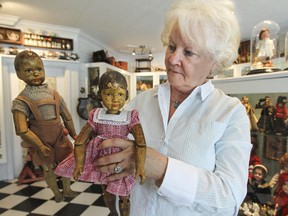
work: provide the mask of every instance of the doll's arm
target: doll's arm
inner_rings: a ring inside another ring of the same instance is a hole
[[[132,127],[132,135],[134,136],[136,148],[136,177],[137,179],[140,175],[141,181],[140,183],[143,184],[145,180],[145,169],[146,151],[146,143],[143,131],[141,124],[137,124]]]
[[[51,149],[45,145],[43,143],[37,135],[28,128],[28,124],[26,115],[23,112],[15,110],[14,112],[13,110],[13,119],[15,127],[16,135],[20,136],[22,140],[23,140],[29,144],[30,145],[38,149],[42,154],[45,157],[49,156],[51,153]]]
[[[82,174],[85,160],[85,151],[86,149],[85,145],[89,140],[92,134],[93,134],[93,130],[89,123],[86,123],[82,129],[79,135],[75,141],[74,146],[74,153],[76,165],[73,174],[73,178],[78,181],[78,177]]]
[[[61,116],[63,120],[65,126],[68,130],[69,131],[69,135],[75,140],[77,137],[75,129],[73,120],[71,115],[69,111],[66,106],[63,106],[63,109],[61,113]]]

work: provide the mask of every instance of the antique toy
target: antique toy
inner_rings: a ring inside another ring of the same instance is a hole
[[[43,63],[40,57],[35,52],[29,51],[21,51],[16,57],[14,63],[15,68],[18,78],[24,81],[26,85],[23,91],[13,100],[12,109],[14,123],[16,132],[23,140],[21,144],[23,148],[28,148],[32,158],[33,164],[42,166],[46,183],[53,192],[55,196],[55,202],[60,202],[64,200],[64,197],[74,197],[78,194],[70,189],[70,178],[62,178],[63,184],[63,190],[61,193],[57,184],[57,177],[53,171],[54,164],[64,159],[67,155],[73,151],[72,144],[64,134],[64,124],[72,138],[76,139],[76,134],[73,121],[71,116],[62,97],[55,91],[49,88],[47,84],[44,84],[45,78],[45,71]],[[61,118],[64,123],[62,125]]]
[[[280,96],[282,95],[278,96],[276,105],[275,106],[274,124],[275,132],[278,135],[287,135],[287,128],[286,123],[288,116],[287,107],[286,109],[287,97],[285,96]]]
[[[246,108],[246,112],[248,117],[250,121],[250,130],[258,130],[258,126],[257,125],[258,120],[255,114],[254,110],[252,106],[249,102],[249,98],[247,96],[243,96],[241,101],[245,108]]]
[[[274,133],[274,121],[275,109],[271,102],[270,98],[271,97],[267,96],[265,97],[265,101],[262,107],[261,115],[257,123],[258,129],[259,127],[260,132],[263,132],[267,134],[271,134]]]
[[[86,181],[101,184],[104,191],[104,199],[106,204],[110,210],[110,215],[118,215],[115,206],[116,195],[119,195],[119,208],[121,216],[128,216],[130,207],[129,195],[132,187],[136,181],[137,177],[141,177],[141,183],[145,180],[144,167],[146,152],[146,147],[144,135],[139,121],[138,114],[136,110],[129,111],[121,110],[125,104],[125,102],[128,98],[127,83],[126,79],[121,73],[114,71],[110,71],[103,74],[100,79],[98,95],[105,108],[96,108],[91,111],[88,118],[88,122],[84,126],[75,142],[74,155],[70,154],[63,162],[58,165],[55,171],[58,175],[69,177],[73,175],[76,180]],[[113,154],[122,150],[118,148],[99,149],[98,146],[104,139],[117,138],[127,139],[128,133],[132,133],[135,139],[136,151],[136,172],[135,176],[130,175],[119,180],[108,182],[104,177],[122,172],[122,168],[120,163],[116,164],[113,173],[101,173],[93,168],[93,162],[96,157],[100,157],[104,155]]]
[[[271,195],[271,189],[269,183],[266,182],[265,179],[267,175],[268,171],[266,167],[262,164],[258,164],[253,167],[252,177],[248,182],[247,195],[248,199],[249,199],[253,202],[261,204],[266,204],[271,201],[272,196]]]

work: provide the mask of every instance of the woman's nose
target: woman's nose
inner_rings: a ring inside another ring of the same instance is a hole
[[[171,52],[167,55],[169,55],[168,57],[169,63],[173,65],[180,64],[181,60],[181,52],[180,52],[176,50],[173,52]]]

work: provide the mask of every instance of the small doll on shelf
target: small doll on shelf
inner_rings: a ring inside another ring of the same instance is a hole
[[[246,108],[246,112],[248,117],[250,121],[250,130],[255,131],[259,130],[258,129],[258,128],[257,124],[258,120],[255,114],[254,110],[252,106],[249,102],[249,98],[247,96],[243,96],[241,101],[245,108]]]
[[[62,176],[69,177],[73,176],[77,180],[91,182],[101,184],[104,192],[104,200],[110,211],[110,215],[116,216],[118,214],[115,207],[116,195],[119,196],[119,208],[121,216],[128,216],[130,209],[130,202],[129,198],[130,192],[137,178],[141,176],[141,183],[143,183],[145,178],[144,169],[146,154],[146,144],[142,128],[138,116],[137,110],[128,111],[122,110],[128,97],[127,82],[125,78],[121,73],[114,71],[110,71],[103,74],[100,78],[98,96],[105,108],[96,108],[91,111],[87,122],[84,126],[75,142],[74,154],[70,154],[63,162],[59,164],[55,170],[55,174]],[[101,173],[94,168],[93,164],[94,158],[118,152],[122,150],[118,148],[99,149],[100,143],[106,139],[117,138],[127,139],[128,133],[131,133],[135,139],[136,155],[136,174],[128,176],[116,181],[108,182],[105,177],[124,171],[120,162],[114,165],[114,172]]]
[[[252,147],[250,155],[249,166],[249,179],[252,179],[253,175],[253,169],[255,165],[260,164],[261,164],[261,162],[260,158],[257,154],[257,150],[259,145],[258,140],[258,135],[256,134],[251,134],[251,141]]]
[[[257,123],[258,129],[259,127],[260,132],[263,132],[267,134],[273,134],[274,132],[274,121],[275,109],[271,102],[270,98],[271,97],[267,96],[265,97],[265,101],[262,107],[261,115]]]
[[[288,172],[287,172],[279,175],[278,184],[273,196],[273,201],[276,207],[277,213],[276,215],[283,216],[287,216],[288,214]]]
[[[286,136],[287,134],[287,128],[286,123],[288,116],[287,107],[286,109],[287,97],[285,96],[278,96],[276,105],[275,106],[275,110],[274,123],[275,131],[276,135],[282,135]]]
[[[261,62],[263,65],[263,67],[273,67],[271,59],[275,54],[275,48],[274,43],[272,39],[270,39],[270,30],[267,28],[265,28],[261,30],[259,34],[259,40],[256,46],[256,57],[255,62]]]
[[[44,83],[45,79],[45,71],[43,63],[39,55],[31,51],[23,51],[16,55],[14,63],[15,68],[18,78],[26,83],[25,89],[13,100],[11,111],[12,110],[16,134],[20,136],[22,140],[22,147],[27,148],[32,158],[33,165],[40,165],[44,173],[44,177],[47,184],[53,192],[55,196],[55,202],[60,202],[64,200],[64,197],[74,197],[79,194],[70,189],[70,178],[62,178],[63,186],[63,190],[61,193],[57,184],[57,177],[53,171],[56,164],[64,159],[68,155],[73,152],[73,148],[72,144],[65,134],[67,131],[74,140],[77,137],[71,115],[63,99],[57,91],[51,89]]]
[[[272,196],[271,195],[271,189],[269,183],[266,182],[265,179],[267,175],[268,171],[266,167],[262,164],[258,164],[253,167],[252,176],[252,177],[248,182],[247,193],[247,197],[246,199],[250,200],[253,202],[261,204],[266,204],[271,201]]]

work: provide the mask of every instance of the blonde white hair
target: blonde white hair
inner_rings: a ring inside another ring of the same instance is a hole
[[[229,0],[177,0],[175,4],[171,8],[166,17],[165,25],[161,37],[163,44],[167,46],[169,42],[169,36],[173,26],[177,24],[182,36],[187,43],[191,44],[196,48],[212,59],[217,67],[217,71],[232,65],[238,55],[238,51],[240,40],[240,36],[239,25],[234,12],[234,4]]]

